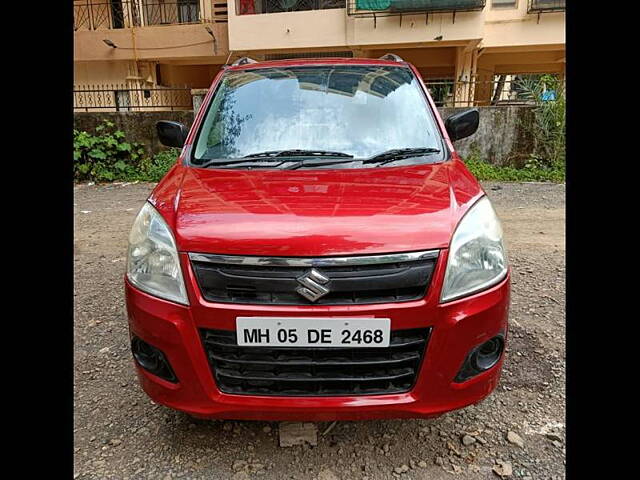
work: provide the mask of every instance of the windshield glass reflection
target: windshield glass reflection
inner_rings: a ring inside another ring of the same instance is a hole
[[[196,142],[194,157],[196,163],[212,159],[238,158],[262,152],[296,149],[343,152],[358,158],[367,158],[390,149],[420,147],[441,148],[439,134],[416,79],[409,68],[389,66],[334,66],[268,68],[228,73],[223,79],[214,97]]]

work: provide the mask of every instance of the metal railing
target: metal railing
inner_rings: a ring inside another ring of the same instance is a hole
[[[537,102],[523,86],[527,80],[531,81],[541,77],[541,74],[520,74],[518,75],[496,75],[489,79],[473,77],[469,79],[457,80],[453,78],[437,78],[425,79],[425,83],[437,107],[502,106],[521,105],[533,105]],[[552,90],[547,90],[545,95],[541,99],[554,100],[559,93]],[[559,74],[553,74],[558,80],[558,88],[564,92],[564,76]]]
[[[480,11],[486,6],[486,0],[347,0],[347,12],[349,16],[366,17],[373,17],[394,16],[406,14],[425,14],[434,13],[457,12]]]
[[[184,87],[173,87],[133,88],[128,85],[86,85],[74,86],[73,92],[74,96],[74,111],[152,111],[175,110],[193,110],[193,102],[190,88]]]
[[[529,0],[527,13],[538,13],[560,11],[564,11],[566,8],[566,0]]]
[[[437,107],[507,106],[512,105],[529,105],[537,103],[523,85],[541,78],[543,74],[520,74],[516,75],[494,75],[491,79],[473,77],[469,79],[439,78],[425,78],[425,83]],[[162,87],[144,88],[121,85],[83,85],[74,87],[74,111],[151,111],[174,110],[193,110],[193,103],[191,89],[187,87]],[[553,100],[561,93],[547,88],[541,99]],[[552,74],[557,80],[555,88],[564,91],[564,76],[560,74]]]
[[[85,30],[114,29],[136,27],[151,25],[164,25],[197,23],[201,21],[201,0],[168,0],[163,2],[159,0],[112,0],[108,1],[74,0],[74,30]]]
[[[238,15],[243,15],[286,12],[344,8],[346,7],[346,0],[236,0],[236,11]]]

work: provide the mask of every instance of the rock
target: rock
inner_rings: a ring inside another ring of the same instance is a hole
[[[250,478],[249,474],[244,471],[241,471],[237,472],[233,475],[232,480],[250,480]]]
[[[317,446],[317,429],[314,423],[307,422],[303,423],[297,422],[281,422],[278,429],[279,435],[279,443],[281,447],[287,447],[297,445],[303,445],[307,443],[310,445]]]
[[[321,471],[320,471],[317,477],[317,480],[339,480],[339,479],[334,472],[330,469],[325,469]]]
[[[273,429],[269,426],[266,426],[262,428],[263,432],[269,434],[272,430]]]
[[[522,438],[516,433],[512,431],[508,431],[506,437],[508,441],[509,442],[518,446],[521,448],[524,448],[524,442]]]
[[[242,470],[248,466],[248,462],[244,460],[237,460],[233,462],[232,469],[235,471]]]
[[[560,435],[553,433],[548,433],[544,436],[550,440],[555,441],[562,442],[562,438]]]
[[[394,468],[395,473],[400,474],[404,473],[408,471],[409,471],[409,466],[405,464],[402,465],[402,466]]]
[[[495,473],[501,477],[505,477],[512,476],[513,472],[512,466],[510,462],[505,462],[501,460],[497,460],[496,463],[492,469],[494,473]]]
[[[442,466],[444,463],[443,457],[437,456],[434,461],[436,465]]]
[[[421,468],[425,468],[427,467],[427,463],[424,461],[422,460],[418,462],[418,466]]]
[[[474,444],[476,442],[476,438],[473,437],[469,435],[466,435],[462,436],[461,440],[464,445],[467,446]]]

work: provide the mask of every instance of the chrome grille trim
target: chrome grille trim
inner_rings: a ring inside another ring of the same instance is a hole
[[[335,257],[282,257],[272,256],[268,257],[224,255],[189,252],[189,258],[193,261],[221,264],[256,266],[291,267],[325,267],[369,265],[406,262],[420,260],[437,258],[439,254],[439,249],[389,254]]]

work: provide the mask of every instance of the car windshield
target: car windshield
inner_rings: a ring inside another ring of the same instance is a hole
[[[369,158],[394,149],[432,149],[435,153],[443,148],[441,137],[417,79],[409,68],[402,66],[375,66],[330,65],[320,66],[263,68],[232,72],[224,75],[208,110],[196,141],[192,160],[195,165],[210,164],[213,159],[236,159],[254,155],[263,157],[314,156]]]

